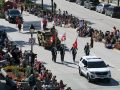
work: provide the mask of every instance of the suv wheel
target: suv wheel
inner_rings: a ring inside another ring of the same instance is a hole
[[[92,80],[89,75],[88,73],[87,76],[88,82],[92,82]]]
[[[79,73],[81,77],[83,75],[79,66]]]
[[[107,13],[105,12],[106,17],[107,15]]]
[[[91,6],[87,6],[89,7],[87,8],[91,10]]]
[[[10,17],[8,20],[9,23],[11,23]]]
[[[86,8],[85,4],[84,7],[85,8]]]
[[[113,14],[110,14],[111,18],[113,18]]]

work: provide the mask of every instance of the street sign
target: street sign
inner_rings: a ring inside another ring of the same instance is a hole
[[[29,38],[29,42],[31,45],[35,44],[35,38]]]

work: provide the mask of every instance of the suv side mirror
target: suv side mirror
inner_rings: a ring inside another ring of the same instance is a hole
[[[87,67],[85,64],[84,67]]]

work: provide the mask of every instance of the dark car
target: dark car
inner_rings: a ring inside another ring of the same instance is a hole
[[[87,1],[85,0],[76,0],[76,3],[80,5],[84,5],[84,1]]]
[[[105,9],[110,6],[112,6],[110,4],[106,3],[101,3],[96,6],[96,11],[100,13],[105,13]]]
[[[84,1],[84,7],[86,8],[95,10],[97,5],[99,4],[99,0],[88,0]]]
[[[5,19],[9,21],[9,23],[16,23],[16,17],[18,16],[21,21],[22,22],[23,22],[23,18],[19,10],[15,9],[8,9],[5,13]]]
[[[110,7],[106,8],[105,12],[105,16],[106,15],[113,17],[119,17],[120,19],[120,6],[108,6]]]
[[[65,0],[71,2],[76,2],[76,0]]]

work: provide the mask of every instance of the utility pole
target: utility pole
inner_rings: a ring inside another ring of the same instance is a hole
[[[43,11],[43,0],[41,0],[41,5]]]
[[[120,0],[118,0],[117,5],[118,6],[119,6]]]
[[[52,12],[53,14],[54,11],[53,0],[51,0]]]

